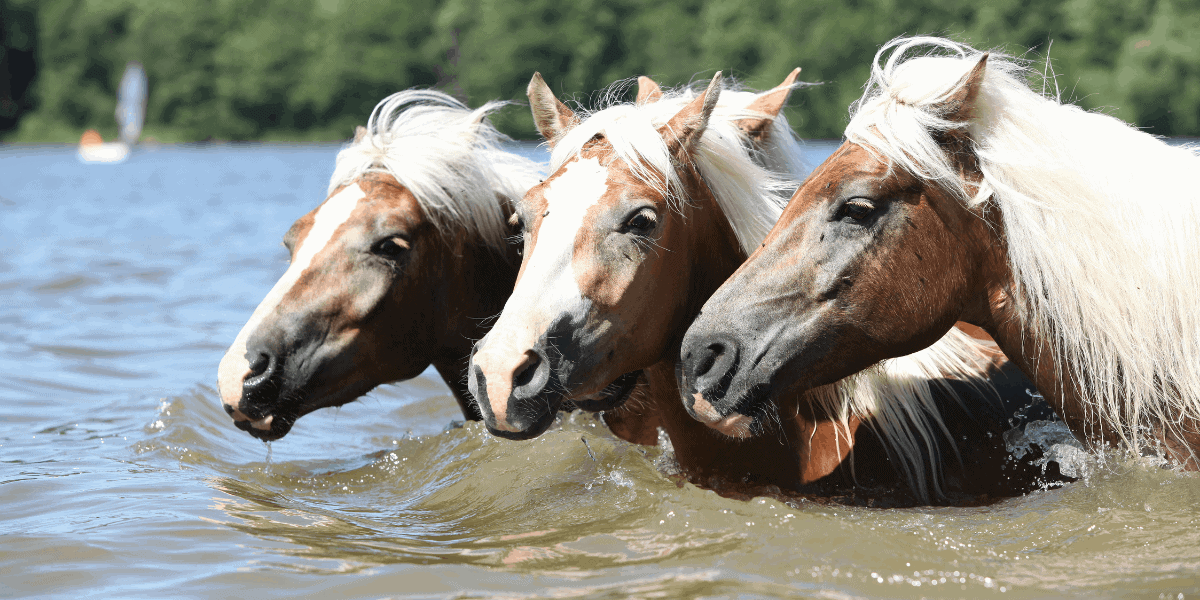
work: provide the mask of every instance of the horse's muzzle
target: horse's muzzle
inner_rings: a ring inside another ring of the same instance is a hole
[[[251,345],[247,352],[248,369],[243,378],[241,395],[235,406],[224,401],[224,409],[234,420],[236,426],[256,438],[269,441],[285,437],[298,416],[296,406],[286,406],[282,403],[284,378],[281,358],[277,355],[260,346]]]
[[[530,439],[541,434],[553,423],[554,417],[564,400],[563,388],[558,380],[548,348],[541,344],[522,353],[478,351],[481,341],[472,353],[468,379],[468,389],[474,398],[490,432],[499,437],[518,440]]]
[[[741,359],[744,353],[742,346],[735,337],[723,334],[686,336],[681,352],[681,361],[678,373],[684,407],[693,418],[730,437],[743,438],[752,436],[763,405],[770,401],[769,385],[747,385],[754,375],[742,372]]]

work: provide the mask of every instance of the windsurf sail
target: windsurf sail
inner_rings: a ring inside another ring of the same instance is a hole
[[[121,141],[130,146],[134,145],[140,136],[144,123],[148,88],[146,74],[141,64],[136,61],[130,61],[127,65],[118,90],[118,99],[116,111],[116,119],[119,129]]]

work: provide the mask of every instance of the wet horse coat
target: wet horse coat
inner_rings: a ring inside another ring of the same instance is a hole
[[[1031,90],[1019,62],[934,37],[894,40],[877,55],[867,93],[856,105],[845,144],[798,190],[770,237],[709,301],[689,331],[682,350],[690,388],[726,415],[754,409],[789,390],[816,387],[930,343],[960,319],[981,326],[1036,384],[1077,436],[1095,443],[1122,443],[1137,450],[1157,445],[1176,463],[1196,469],[1200,438],[1200,313],[1195,308],[1194,289],[1200,275],[1200,188],[1195,184],[1200,162],[1195,150],[1172,147],[1109,116],[1089,113]],[[713,365],[714,346],[724,355],[747,357]]]
[[[473,353],[470,384],[490,431],[505,437],[525,439],[545,432],[558,405],[568,398],[594,410],[615,409],[629,396],[636,373],[644,372],[649,385],[628,401],[644,413],[655,415],[671,439],[680,465],[695,482],[723,488],[729,483],[771,485],[798,491],[811,484],[854,486],[852,481],[897,483],[897,472],[905,472],[915,496],[940,479],[921,465],[936,460],[953,445],[909,438],[907,458],[891,464],[889,450],[861,426],[859,414],[849,414],[849,402],[798,403],[770,427],[776,435],[737,440],[727,436],[748,434],[741,422],[700,424],[680,405],[674,367],[682,333],[708,296],[738,266],[774,221],[782,196],[794,186],[756,165],[747,150],[748,136],[737,125],[763,120],[762,112],[719,108],[720,78],[686,106],[654,102],[613,107],[582,120],[555,99],[537,75],[528,90],[542,134],[554,145],[551,177],[524,196],[515,214],[523,222],[525,253],[517,286],[496,324]],[[822,391],[827,397],[850,397],[863,406],[877,394],[894,393],[910,399],[911,421],[892,420],[891,443],[901,442],[901,429],[915,423],[926,426],[909,435],[940,435],[942,411],[952,409],[952,393],[980,393],[967,382],[980,379],[998,359],[958,335],[946,343],[959,345],[909,360],[903,368]],[[974,468],[986,463],[998,476],[1007,455],[997,434],[991,447],[963,461]],[[964,420],[973,433],[1002,430],[1003,419],[987,420],[972,414],[951,425],[961,434]],[[1001,486],[978,486],[959,474],[953,491],[995,494]],[[926,373],[958,381],[953,391],[930,383]],[[1029,488],[1028,472],[1023,482],[1008,487],[1019,492]],[[845,460],[863,437],[853,461]],[[781,108],[785,92],[772,110]]]

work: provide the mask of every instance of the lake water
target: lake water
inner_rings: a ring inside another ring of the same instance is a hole
[[[310,415],[270,448],[234,428],[214,390],[217,361],[287,263],[280,239],[293,220],[321,202],[333,165],[336,146],[211,146],[144,149],[122,165],[83,166],[70,148],[0,147],[0,597],[287,597],[324,593],[337,597],[856,597],[1191,597],[1200,592],[1200,478],[1117,456],[1088,459],[1083,481],[985,507],[881,509],[725,499],[658,473],[652,462],[659,452],[616,441],[591,416],[576,414],[534,442],[493,439],[478,423],[447,430],[458,409],[435,374],[380,389],[356,403]],[[829,142],[809,145],[814,164],[833,149]]]

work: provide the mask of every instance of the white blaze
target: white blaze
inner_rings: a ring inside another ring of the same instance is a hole
[[[572,267],[574,245],[588,210],[597,204],[607,191],[607,171],[596,158],[587,158],[569,164],[562,175],[551,182],[543,193],[547,202],[546,211],[537,231],[537,241],[521,279],[506,305],[501,317],[501,323],[506,317],[544,319],[554,318],[555,314],[544,314],[555,308],[569,310],[578,306],[582,298]]]
[[[298,248],[288,269],[255,310],[221,361],[218,371],[218,384],[223,403],[237,408],[242,392],[242,383],[249,370],[249,364],[245,357],[247,341],[264,319],[272,313],[286,295],[309,267],[314,257],[328,244],[336,230],[349,218],[360,200],[366,195],[356,182],[343,189],[324,203],[315,214],[312,226]]]
[[[526,354],[546,331],[555,317],[565,312],[579,313],[587,307],[572,268],[574,245],[587,213],[607,192],[607,171],[595,157],[570,162],[545,188],[546,212],[537,230],[537,241],[521,278],[488,336],[485,346],[476,353],[475,362],[487,379],[488,399],[499,425],[505,428],[507,407],[515,370],[525,364]]]

